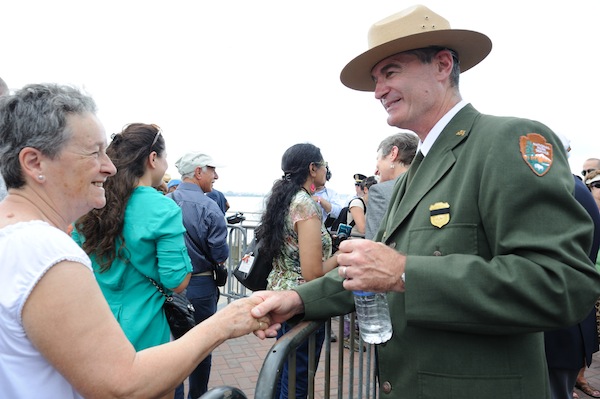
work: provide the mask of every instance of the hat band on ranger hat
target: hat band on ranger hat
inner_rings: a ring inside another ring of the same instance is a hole
[[[389,56],[411,50],[435,46],[452,49],[458,54],[461,73],[480,63],[490,53],[492,46],[491,40],[485,35],[476,31],[451,29],[449,22],[423,5],[417,5],[390,16],[376,23],[370,28],[368,36],[368,50],[355,58],[346,65],[340,74],[340,78],[343,84],[352,89],[363,91],[375,91],[375,85],[372,78],[371,71],[376,64]]]

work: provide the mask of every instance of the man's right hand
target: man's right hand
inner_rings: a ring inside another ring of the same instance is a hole
[[[257,319],[268,316],[273,323],[282,323],[297,314],[303,313],[304,307],[302,300],[297,292],[292,290],[287,290],[283,291],[258,291],[253,293],[250,297],[261,297],[263,301],[251,309],[251,314]],[[275,337],[278,329],[270,327],[265,330],[260,330],[253,332],[256,336],[262,339],[269,337]]]

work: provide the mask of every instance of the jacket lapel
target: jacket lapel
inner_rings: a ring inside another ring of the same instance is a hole
[[[406,178],[401,179],[396,185],[395,195],[391,198],[391,208],[387,220],[385,232],[382,239],[385,243],[406,219],[422,199],[446,174],[456,162],[455,148],[467,138],[475,120],[480,114],[469,104],[462,109],[449,123],[444,129],[425,158],[419,163],[411,164],[409,171],[405,174]],[[409,173],[411,177],[410,183],[408,177]],[[414,165],[416,169],[412,170]]]

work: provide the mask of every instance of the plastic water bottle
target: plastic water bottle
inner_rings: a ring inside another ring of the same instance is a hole
[[[386,342],[392,337],[392,328],[386,294],[384,293],[377,293],[362,291],[353,291],[356,311],[358,319],[360,333],[364,342],[371,344],[378,344]]]

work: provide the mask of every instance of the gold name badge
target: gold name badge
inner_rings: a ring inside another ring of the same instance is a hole
[[[450,207],[448,203],[444,202],[437,202],[429,207],[430,213],[430,220],[432,225],[441,228],[450,222]]]

